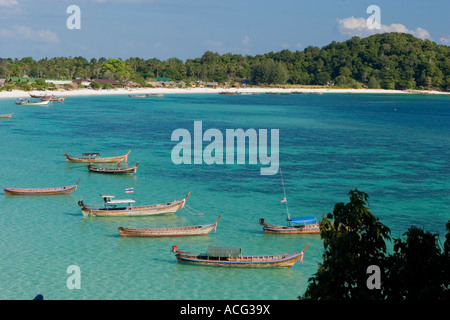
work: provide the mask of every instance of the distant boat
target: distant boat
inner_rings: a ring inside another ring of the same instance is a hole
[[[130,98],[146,98],[146,95],[144,94],[132,94],[128,95]]]
[[[41,98],[42,101],[48,100],[53,101],[60,102],[64,102],[66,97],[65,96],[63,97],[59,97],[51,96],[49,97]]]
[[[209,266],[236,267],[283,267],[288,268],[293,266],[299,259],[303,259],[304,253],[308,247],[308,244],[302,252],[272,255],[267,255],[245,256],[241,255],[241,248],[235,247],[220,247],[212,246],[208,247],[207,253],[198,253],[186,252],[178,250],[177,246],[172,246],[172,252],[176,254],[176,258],[178,262]]]
[[[100,173],[115,174],[131,174],[136,172],[139,162],[138,162],[133,166],[131,167],[121,168],[120,165],[116,168],[111,168],[95,167],[91,164],[89,164],[88,169],[89,171],[94,172]]]
[[[162,93],[150,93],[145,95],[148,97],[162,97],[165,95]]]
[[[223,91],[219,92],[219,94],[224,95],[237,95],[241,94],[240,92],[236,91]]]
[[[91,206],[87,205],[81,200],[77,203],[81,208],[83,215],[104,216],[143,216],[173,213],[184,207],[185,202],[190,193],[190,191],[183,200],[175,200],[171,202],[160,204],[141,206],[134,206],[132,205],[136,200],[130,199],[112,200],[116,196],[108,195],[102,195],[105,206],[102,208],[94,208]],[[116,205],[125,205],[119,207]]]
[[[214,223],[205,225],[187,226],[183,227],[163,228],[129,228],[119,227],[118,230],[121,237],[163,237],[186,236],[199,236],[208,235],[213,229],[216,230],[218,222],[221,218],[221,214],[218,219]]]
[[[52,100],[40,101],[32,101],[22,98],[18,98],[15,103],[15,104],[20,105],[48,105],[51,101]]]
[[[127,157],[131,151],[130,149],[127,154],[119,156],[107,157],[105,157],[101,158],[99,153],[84,153],[83,152],[82,157],[74,157],[65,153],[64,154],[67,160],[67,161],[71,162],[84,163],[107,163],[120,162],[124,160],[127,161]]]
[[[31,94],[29,94],[31,98],[36,98],[41,100],[42,101],[55,101],[64,102],[66,96],[62,97],[56,97],[53,95],[34,95],[30,93]]]
[[[12,114],[6,114],[0,115],[0,118],[11,118],[14,113],[10,113]]]
[[[66,186],[62,187],[48,188],[44,188],[34,189],[28,188],[24,189],[20,188],[5,188],[4,190],[6,195],[49,195],[68,194],[72,193],[77,187],[81,179],[79,179],[77,183],[74,185]]]

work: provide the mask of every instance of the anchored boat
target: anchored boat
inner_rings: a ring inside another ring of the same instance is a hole
[[[287,199],[282,174],[280,168],[280,172],[284,195],[284,197],[281,202],[285,203],[286,207],[287,219],[288,223],[287,226],[275,225],[270,224],[266,223],[264,218],[259,218],[259,224],[263,226],[263,230],[265,233],[280,234],[320,234],[320,227],[316,220],[316,218],[311,216],[305,217],[291,218],[288,207]]]
[[[131,174],[136,172],[139,162],[137,162],[134,166],[130,167],[122,168],[119,162],[119,167],[115,168],[94,167],[92,164],[89,164],[88,169],[89,171],[94,172],[100,173],[115,174]]]
[[[74,185],[60,187],[48,188],[39,188],[35,189],[31,188],[5,188],[4,190],[6,195],[52,195],[65,194],[69,194],[76,190],[77,186],[79,183],[81,179],[79,179],[77,183]]]
[[[190,190],[185,198],[180,200],[175,200],[171,202],[160,204],[140,206],[133,206],[136,200],[130,199],[124,199],[114,200],[115,196],[109,195],[102,195],[104,202],[104,208],[95,208],[92,206],[84,204],[82,200],[78,201],[78,204],[81,208],[83,215],[104,216],[143,216],[163,214],[170,213],[174,213],[184,206],[186,200],[190,194]]]
[[[218,219],[214,223],[205,225],[187,226],[183,227],[165,228],[129,228],[119,227],[118,230],[121,237],[163,237],[186,236],[199,236],[208,235],[212,230],[216,231],[217,225],[221,217],[221,214]]]
[[[288,225],[286,226],[267,224],[263,218],[260,218],[259,222],[263,227],[264,233],[285,234],[320,234],[320,228],[317,222],[315,217],[309,216],[308,217],[292,218],[288,218]]]
[[[243,256],[241,248],[235,247],[222,247],[212,246],[208,247],[207,253],[198,253],[186,252],[178,250],[177,246],[173,246],[172,250],[176,255],[176,259],[180,262],[201,265],[212,266],[235,267],[280,267],[291,268],[300,258],[302,263],[304,253],[308,247],[308,244],[303,251],[295,253],[280,254],[272,255],[265,255]]]
[[[65,157],[66,157],[67,161],[71,162],[84,163],[107,163],[120,162],[124,160],[127,161],[127,157],[131,151],[130,149],[127,154],[119,156],[107,157],[100,157],[100,153],[84,153],[83,152],[82,157],[76,157],[69,155],[66,153],[64,153]]]

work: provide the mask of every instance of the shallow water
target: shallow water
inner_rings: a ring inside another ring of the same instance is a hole
[[[294,216],[314,215],[318,218],[332,211],[335,203],[348,201],[348,191],[357,188],[369,194],[370,209],[392,232],[392,237],[400,237],[412,224],[445,237],[445,224],[450,218],[449,146],[450,100],[447,96],[417,95],[356,95],[349,94],[224,96],[216,94],[168,95],[132,100],[127,96],[68,97],[64,103],[55,103],[51,106],[16,106],[13,99],[0,99],[0,114],[15,112],[12,119],[0,119],[0,174],[2,187],[46,187],[70,185],[81,179],[78,189],[70,195],[40,197],[0,196],[0,251],[0,299],[31,299],[40,293],[47,299],[213,299],[295,299],[305,291],[308,280],[316,271],[324,247],[318,235],[292,236],[266,235],[258,223],[259,217],[276,224],[285,224],[286,208],[280,201],[284,196],[280,175],[260,176],[261,164],[174,165],[171,159],[171,150],[178,143],[170,140],[174,129],[185,128],[193,135],[194,121],[202,121],[203,129],[216,128],[225,135],[226,129],[279,129],[279,153],[290,213]],[[240,246],[245,254],[274,254],[300,251],[308,244],[303,264],[298,263],[290,269],[242,269],[205,267],[178,264],[171,250],[172,244],[185,251],[205,252],[209,245]],[[101,204],[100,194],[114,194],[119,198],[134,197],[137,205],[160,203],[182,198],[191,190],[186,207],[175,214],[151,217],[83,217],[77,203],[81,199],[88,204]],[[129,164],[139,161],[138,172],[131,176],[110,176],[87,172],[86,165],[66,163],[64,152],[77,156],[84,152],[98,152],[103,156],[123,155],[130,149]],[[202,237],[144,239],[119,237],[118,226],[135,227],[177,226],[212,223],[219,215],[223,216],[215,233]],[[71,264],[79,266],[81,273],[81,289],[68,289],[66,282],[70,275],[66,271]],[[127,187],[134,187],[134,194],[124,194]]]

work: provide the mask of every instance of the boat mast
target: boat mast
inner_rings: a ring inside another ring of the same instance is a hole
[[[288,209],[288,205],[285,189],[283,178],[282,171],[280,167],[280,173],[282,185],[284,194],[285,203],[286,205],[286,209],[289,222],[290,220],[290,214]]]

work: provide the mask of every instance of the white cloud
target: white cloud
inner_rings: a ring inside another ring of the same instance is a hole
[[[0,6],[5,7],[11,7],[15,6],[19,4],[16,0],[0,0]]]
[[[49,30],[32,30],[31,28],[24,26],[16,26],[18,25],[12,27],[12,29],[3,29],[5,28],[0,29],[0,37],[5,38],[15,38],[21,40],[33,40],[41,42],[52,43],[59,43],[60,41],[56,33]]]
[[[450,35],[446,37],[440,37],[440,39],[439,39],[441,44],[446,45],[450,43]]]
[[[242,45],[247,46],[248,46],[250,42],[250,38],[246,35],[241,41]]]
[[[408,33],[413,35],[418,38],[425,39],[431,39],[430,33],[426,30],[420,27],[419,27],[414,30],[410,30],[402,24],[381,25],[379,29],[369,29],[367,26],[367,19],[363,18],[356,18],[352,16],[352,17],[341,19],[337,19],[339,25],[338,28],[340,33],[344,35],[357,36],[363,37],[375,34],[376,33],[387,33],[391,32]]]

